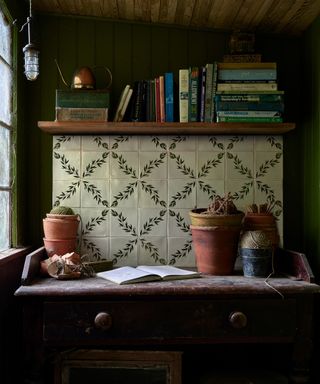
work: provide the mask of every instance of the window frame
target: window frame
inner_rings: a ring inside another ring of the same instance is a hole
[[[9,248],[6,250],[0,251],[0,255],[8,255],[12,249],[12,247],[16,247],[18,242],[17,217],[17,178],[17,121],[17,106],[18,102],[17,97],[17,72],[18,50],[18,32],[17,28],[13,26],[13,19],[10,10],[9,10],[5,0],[0,0],[1,12],[8,22],[10,26],[11,62],[9,65],[12,72],[11,103],[11,123],[8,127],[7,123],[2,125],[5,129],[8,128],[10,136],[10,142],[9,149],[10,147],[9,157],[10,155],[9,163],[10,167],[9,184],[8,188],[4,188],[4,190],[9,190],[10,196],[9,201],[12,208],[9,214]]]

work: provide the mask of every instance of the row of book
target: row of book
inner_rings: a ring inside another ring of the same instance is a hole
[[[133,87],[129,84],[124,87],[113,117],[114,122],[127,121],[140,122],[144,121],[167,122],[177,121],[182,122],[282,122],[284,109],[284,92],[278,90],[277,77],[277,65],[273,62],[258,62],[220,62],[208,63],[204,66],[199,67],[195,66],[179,70],[178,87],[171,72],[167,72],[153,79],[135,81]],[[108,121],[110,97],[108,90],[72,90],[56,90],[56,120],[83,120]]]

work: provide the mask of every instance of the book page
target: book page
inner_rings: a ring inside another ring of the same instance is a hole
[[[151,266],[141,265],[135,269],[140,270],[161,276],[163,280],[176,279],[183,279],[201,276],[198,272],[183,269],[167,265],[159,266]]]
[[[139,270],[133,267],[125,266],[127,267],[122,267],[102,272],[97,272],[96,276],[106,279],[118,284],[128,284],[138,282],[144,282],[149,281],[160,280],[160,277],[147,271]]]

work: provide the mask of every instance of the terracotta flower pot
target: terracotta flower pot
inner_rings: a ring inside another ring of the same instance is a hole
[[[230,275],[234,272],[234,267],[237,256],[238,244],[241,229],[241,225],[244,214],[239,211],[235,214],[225,215],[215,215],[204,213],[207,209],[195,209],[190,211],[191,223],[190,227],[192,235],[193,247],[195,252],[197,268],[199,272],[215,275]]]
[[[61,256],[67,253],[75,252],[76,251],[77,241],[76,237],[68,239],[49,239],[45,238],[43,239],[45,248],[47,253],[48,257],[52,257],[55,254]]]
[[[79,224],[79,220],[62,219],[48,218],[44,218],[43,221],[43,227],[45,238],[50,239],[67,239],[76,237],[78,229]]]

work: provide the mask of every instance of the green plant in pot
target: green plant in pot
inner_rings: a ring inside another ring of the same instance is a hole
[[[80,216],[74,213],[74,211],[69,207],[59,206],[53,208],[46,216],[43,220],[44,240],[45,247],[48,255],[50,257],[55,254],[62,255],[76,250],[77,240],[77,234],[80,220]]]
[[[216,196],[208,208],[197,208],[190,211],[191,224],[190,226],[196,260],[197,268],[199,272],[215,275],[229,275],[233,273],[235,263],[237,256],[238,245],[242,221],[244,213],[238,210],[233,202],[232,196],[228,193],[225,197]]]

